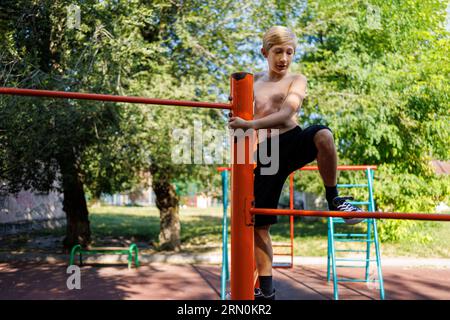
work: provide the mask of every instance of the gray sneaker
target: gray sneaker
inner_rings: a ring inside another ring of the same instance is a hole
[[[255,288],[254,291],[254,300],[275,300],[275,289],[273,289],[273,292],[269,295],[264,295],[261,289],[259,288]]]
[[[338,197],[340,196],[333,198],[332,204],[329,204],[329,210],[332,211],[353,212],[362,212],[362,209],[351,204],[351,203],[347,202],[347,200],[353,200],[353,197]],[[359,223],[365,219],[363,218],[343,218],[346,224],[353,225]]]

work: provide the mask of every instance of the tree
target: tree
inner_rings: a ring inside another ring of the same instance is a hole
[[[446,4],[441,1],[407,1],[395,2],[373,1],[355,1],[348,3],[324,0],[309,3],[296,28],[302,43],[302,71],[309,79],[309,97],[303,109],[302,123],[321,122],[333,128],[342,164],[379,164],[375,191],[378,207],[385,210],[404,211],[432,211],[439,201],[449,200],[447,191],[448,179],[434,176],[429,164],[432,159],[449,160],[450,156],[448,145],[450,138],[449,67],[450,37],[445,30]],[[382,221],[381,234],[384,239],[398,239],[399,234],[407,235],[405,226],[416,227],[416,222],[396,221]],[[305,179],[302,185],[305,189],[320,185]],[[342,173],[343,182],[351,177]]]
[[[210,101],[227,100],[229,89],[229,74],[241,69],[240,62],[245,51],[241,52],[238,48],[246,43],[251,31],[251,23],[243,13],[251,9],[251,4],[242,5],[236,1],[205,1],[192,0],[167,4],[154,11],[150,18],[135,16],[133,21],[142,30],[143,39],[136,39],[136,48],[145,47],[150,39],[160,44],[159,53],[156,57],[159,61],[159,71],[145,67],[154,61],[155,55],[139,54],[140,69],[127,79],[128,92],[139,95],[163,98]],[[222,112],[214,110],[185,109],[153,106],[143,108],[147,121],[141,131],[147,134],[142,140],[145,149],[149,150],[151,162],[150,168],[157,206],[160,211],[160,229],[159,244],[162,249],[177,249],[180,244],[179,199],[174,186],[174,180],[186,181],[195,180],[203,182],[202,188],[211,189],[214,181],[219,185],[214,165],[180,164],[172,162],[171,152],[175,142],[171,137],[173,128],[188,129],[193,133],[195,121],[201,122],[204,128],[222,130],[226,124],[226,118]],[[152,36],[148,36],[149,21],[158,22],[158,28]]]
[[[123,155],[139,152],[136,141],[126,139],[126,133],[134,132],[133,124],[128,122],[133,116],[133,111],[110,103],[1,96],[0,101],[0,120],[2,153],[1,181],[6,180],[5,191],[15,193],[23,188],[44,191],[58,188],[64,195],[63,206],[67,219],[67,230],[63,245],[69,249],[75,244],[87,245],[90,241],[90,229],[85,194],[85,184],[90,182],[90,188],[98,194],[99,190],[114,191],[122,189],[124,183],[135,179],[140,167],[138,162]],[[69,29],[66,24],[67,14],[65,1],[24,1],[2,3],[8,8],[9,15],[2,20],[2,83],[7,86],[70,91],[86,90],[105,93],[116,93],[121,61],[117,51],[116,43],[106,27],[113,20],[112,13],[95,1],[82,2],[82,9],[91,14],[85,14],[81,30]],[[93,172],[100,169],[114,175],[92,180]]]
[[[329,1],[317,1],[309,5],[299,30],[304,40],[304,70],[312,79],[309,84],[310,98],[305,110],[322,115],[324,122],[331,124],[338,139],[341,156],[356,163],[376,163],[392,164],[401,172],[425,174],[429,171],[428,160],[432,157],[448,159],[450,154],[446,144],[450,138],[450,132],[447,127],[449,106],[447,92],[448,88],[448,61],[449,39],[444,27],[446,6],[442,1],[407,1],[388,3],[381,1],[354,1],[352,5]],[[445,66],[441,70],[436,66]]]
[[[193,100],[226,100],[230,73],[238,63],[236,44],[245,42],[247,22],[243,22],[242,11],[238,2],[189,1],[168,3],[164,1],[127,1],[79,2],[82,17],[80,29],[69,29],[65,23],[67,1],[24,1],[5,3],[11,12],[2,23],[2,40],[5,65],[13,68],[4,68],[2,82],[9,86],[33,88],[110,93]],[[136,175],[149,168],[161,216],[160,248],[173,249],[179,247],[180,231],[178,212],[178,198],[173,186],[174,179],[184,179],[188,176],[203,182],[205,186],[211,185],[211,176],[216,175],[215,167],[173,164],[170,159],[170,133],[173,128],[192,126],[194,120],[202,120],[205,126],[225,126],[223,114],[216,110],[187,110],[179,108],[132,106],[95,102],[9,97],[1,96],[1,113],[2,142],[5,146],[5,154],[2,158],[2,178],[8,182],[6,191],[15,192],[23,188],[46,190],[57,187],[64,193],[64,209],[69,220],[65,245],[69,248],[78,241],[86,246],[90,238],[88,214],[85,199],[85,187],[94,198],[102,192],[112,192],[128,188],[136,182]],[[59,187],[52,185],[54,181],[60,181]],[[236,32],[238,22],[240,31]]]

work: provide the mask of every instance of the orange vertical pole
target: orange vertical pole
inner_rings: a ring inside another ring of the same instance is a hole
[[[290,194],[290,209],[294,209],[294,192],[293,185],[294,179],[293,181],[294,176],[293,178],[294,173],[291,173],[290,176],[290,192],[289,190]]]
[[[255,268],[254,255],[254,247],[253,218],[249,211],[253,201],[253,171],[254,165],[250,160],[254,153],[249,153],[249,144],[254,151],[254,146],[249,136],[245,135],[240,137],[233,136],[232,143],[232,194],[231,217],[231,271],[230,275],[231,299],[236,300],[254,300],[254,272]],[[242,72],[232,74],[231,81],[233,115],[248,120],[253,120],[253,74]],[[237,160],[237,152],[245,152],[245,164],[240,164]],[[237,139],[245,139],[244,143],[239,145],[243,145],[245,150],[238,150]]]
[[[293,239],[294,235],[294,218],[291,214],[290,219],[290,231],[291,251],[291,266],[293,266],[294,247],[294,243]],[[290,209],[294,209],[294,178],[295,170],[290,176]]]

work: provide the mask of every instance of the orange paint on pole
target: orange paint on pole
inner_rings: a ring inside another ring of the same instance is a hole
[[[254,255],[254,249],[253,218],[250,212],[253,200],[253,172],[254,164],[250,160],[253,155],[253,151],[250,155],[249,148],[251,143],[252,151],[255,147],[247,134],[239,137],[233,136],[232,143],[232,175],[231,173],[232,187],[231,226],[231,271],[230,275],[231,297],[234,300],[254,300],[254,272],[255,268]],[[231,87],[232,95],[232,109],[233,115],[247,120],[253,120],[253,75],[245,72],[234,73],[231,78],[232,83]],[[244,163],[238,163],[238,149],[239,145],[244,146],[245,151],[241,149],[239,152],[245,152],[245,159]]]
[[[294,216],[290,215],[290,246],[291,252],[290,250],[291,256],[291,267],[293,267],[294,255]],[[294,176],[295,172],[294,172],[290,174],[290,209],[294,209]]]

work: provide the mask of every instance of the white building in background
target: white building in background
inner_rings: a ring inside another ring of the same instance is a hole
[[[0,196],[0,235],[16,234],[22,232],[27,232],[40,229],[52,229],[64,226],[66,225],[66,217],[62,207],[63,195],[56,192],[42,193],[35,193],[28,191],[21,191],[16,196],[12,195]]]
[[[202,194],[196,196],[196,207],[199,208],[206,208],[211,207],[212,203],[212,198],[204,195]]]
[[[439,213],[449,213],[450,211],[450,206],[443,202],[440,202],[436,207],[436,212]]]
[[[436,175],[450,175],[450,161],[446,161],[432,160],[431,163],[432,168],[433,168]],[[450,211],[450,204],[448,204],[444,202],[440,202],[440,203],[436,205],[435,210],[438,213],[449,213]],[[447,10],[448,13],[450,10],[450,3]]]
[[[108,205],[121,206],[131,205],[150,206],[155,206],[155,201],[156,197],[154,193],[152,187],[142,191],[138,193],[134,193],[132,194],[126,193],[110,195],[105,194],[101,196],[101,202]]]

